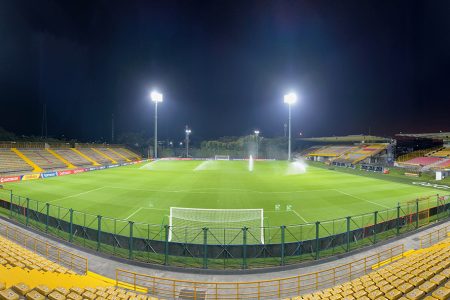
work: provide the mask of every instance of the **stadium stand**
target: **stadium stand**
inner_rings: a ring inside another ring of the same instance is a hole
[[[78,148],[77,150],[99,163],[102,164],[110,164],[111,162],[111,160],[106,157],[105,156],[100,154],[96,148],[96,152],[93,148]]]
[[[113,159],[114,161],[118,162],[122,162],[127,161],[127,158],[126,158],[121,155],[117,153],[113,150],[109,148],[99,148],[100,151],[105,154],[109,157]]]
[[[33,168],[22,159],[15,153],[9,149],[0,149],[0,173],[10,173],[25,172],[29,172],[33,170]]]
[[[357,148],[346,153],[334,160],[332,161],[347,163],[355,164],[368,158],[376,155],[385,150],[387,146],[383,144],[374,144],[370,145],[366,145],[360,148]]]
[[[72,150],[73,149],[54,149],[53,151],[68,161],[72,164],[79,167],[84,166],[89,166],[93,164],[93,163],[88,160]]]
[[[443,161],[436,165],[434,166],[439,169],[444,168],[450,168],[450,159],[444,159]]]
[[[331,288],[291,298],[287,298],[292,300],[315,299],[383,299],[395,300],[412,299],[444,300],[450,298],[450,238],[433,246],[415,251],[411,254],[392,263],[382,268],[380,268],[384,263],[371,267],[378,270],[345,283],[337,285]]]
[[[65,168],[67,167],[65,163],[64,163],[58,159],[53,155],[44,149],[19,149],[21,153],[22,153],[41,168],[41,169],[48,170],[60,169]]]
[[[308,156],[332,157],[338,157],[358,148],[351,146],[326,146],[324,147],[320,148],[308,154]]]
[[[4,236],[0,236],[0,300],[19,300],[23,299],[30,300],[80,300],[85,299],[96,300],[158,300],[145,294],[149,291],[134,285],[130,285],[107,278],[87,270],[87,259],[30,236],[22,231],[4,224],[0,224],[0,233]],[[27,246],[22,247],[19,242]],[[40,256],[37,252],[42,253]],[[76,268],[77,264],[80,268]]]
[[[401,163],[402,164],[409,165],[422,166],[422,167],[434,164],[440,162],[442,159],[438,157],[418,157]]]
[[[438,147],[436,148],[431,148],[418,150],[407,153],[397,157],[396,161],[399,162],[403,162],[414,159],[414,158],[427,156],[428,155],[434,151],[442,149],[442,147]]]
[[[447,147],[433,153],[431,153],[428,155],[435,157],[450,157],[450,147]]]
[[[140,157],[133,152],[129,150],[126,148],[114,148],[114,151],[120,154],[133,161],[134,160],[138,160],[142,158]]]

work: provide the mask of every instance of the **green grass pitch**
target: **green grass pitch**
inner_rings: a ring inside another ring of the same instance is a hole
[[[312,166],[308,166],[305,173],[290,173],[288,162],[282,161],[255,161],[254,172],[248,172],[248,161],[158,161],[129,166],[54,178],[6,184],[5,188],[13,189],[14,194],[92,214],[146,223],[157,224],[168,223],[169,207],[244,209],[255,208],[264,209],[265,225],[274,226],[297,224],[326,220],[383,210],[396,207],[397,203],[415,199],[417,197],[442,193],[442,191],[363,176],[354,175]]]

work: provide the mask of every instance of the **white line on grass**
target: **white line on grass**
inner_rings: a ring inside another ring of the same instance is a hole
[[[291,210],[294,214],[298,216],[302,221],[303,219],[303,222],[308,223],[309,223],[309,222],[294,210]]]
[[[136,210],[125,219],[126,220],[130,219],[130,218],[143,209],[143,207],[140,207]]]
[[[209,194],[214,193],[218,191],[229,192],[244,192],[248,193],[269,194],[280,194],[303,193],[312,192],[327,191],[332,191],[335,189],[326,189],[306,190],[284,191],[262,191],[243,189],[239,189],[217,188],[205,188],[193,189],[171,190],[145,189],[139,188],[134,188],[114,186],[107,186],[107,188],[116,189],[130,190],[143,191],[153,192],[174,193],[181,193],[204,194]]]
[[[342,194],[349,196],[353,198],[367,202],[373,204],[386,208],[392,208],[387,206],[386,206],[382,204],[381,204],[368,200],[362,198],[345,192],[344,192],[336,189],[334,190]]]
[[[75,194],[60,198],[45,202],[48,203],[50,203],[55,202],[61,200],[62,200],[79,196],[92,192],[102,189],[106,188],[106,186],[105,186],[90,190]]]

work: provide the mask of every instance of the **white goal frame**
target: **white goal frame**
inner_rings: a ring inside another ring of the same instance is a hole
[[[192,208],[174,207],[170,207],[169,224],[169,232],[168,241],[172,241],[173,215],[173,209],[181,210],[200,211],[226,212],[231,212],[254,211],[258,211],[260,215],[260,222],[259,226],[260,232],[260,241],[263,245],[264,243],[264,209],[216,209],[196,208]],[[205,221],[205,223],[210,223],[225,224],[225,222],[221,221]],[[222,227],[225,228],[227,227]],[[231,228],[233,227],[228,227]],[[203,228],[198,228],[201,229]]]
[[[213,159],[218,160],[230,160],[230,156],[228,155],[215,155],[215,158]]]

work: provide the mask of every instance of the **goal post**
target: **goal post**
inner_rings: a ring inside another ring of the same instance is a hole
[[[247,228],[247,240],[251,243],[259,243],[264,244],[264,213],[263,209],[214,209],[194,208],[170,207],[169,225],[170,229],[168,239],[173,242],[182,242],[203,243],[203,236],[201,233],[206,227],[208,230],[208,244],[222,243],[225,244],[242,244],[242,240],[241,236],[243,227]]]
[[[230,160],[230,156],[228,155],[215,155],[215,160]]]

